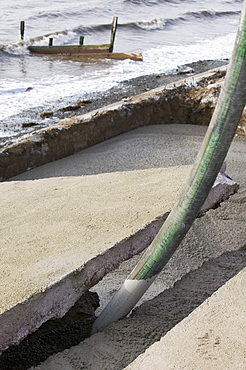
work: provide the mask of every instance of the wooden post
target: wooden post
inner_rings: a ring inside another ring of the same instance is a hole
[[[118,17],[114,17],[113,20],[111,28],[110,46],[109,51],[112,52],[113,50],[115,37],[117,26],[118,21]]]
[[[84,41],[84,36],[80,36],[79,43],[79,45],[83,45]]]
[[[21,40],[25,39],[24,38],[25,24],[24,20],[23,22],[22,20],[20,23],[20,30]]]
[[[53,46],[53,38],[49,38],[49,46]]]

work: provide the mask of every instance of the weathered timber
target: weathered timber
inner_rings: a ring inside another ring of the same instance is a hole
[[[44,50],[38,49],[38,51],[34,50],[29,50],[40,55],[45,55],[47,54],[53,58],[76,60],[87,59],[93,61],[93,60],[104,59],[112,59],[121,60],[130,59],[134,61],[142,61],[143,57],[141,53],[111,53],[107,50],[97,50],[91,49],[87,49],[84,53],[80,50],[76,52],[75,49],[71,49],[71,53],[68,48],[66,53],[51,52],[49,53]]]
[[[104,44],[100,45],[70,45],[54,46],[56,45],[50,46],[29,46],[28,48],[31,52],[35,53],[44,54],[69,54],[67,55],[76,54],[97,53],[109,53],[109,49],[110,45],[108,44]]]
[[[107,52],[97,53],[93,53],[87,52],[89,53],[71,54],[53,54],[49,56],[53,58],[54,58],[74,60],[81,61],[79,60],[85,59],[91,62],[95,61],[95,63],[99,59],[108,59],[121,60],[130,59],[134,61],[143,61],[143,58],[141,53],[117,53],[111,52],[113,53]]]
[[[87,58],[96,59],[100,58],[105,59],[109,59],[122,60],[129,59],[135,61],[143,61],[143,58],[141,53],[114,53],[108,52],[110,53],[90,53],[82,55],[76,55],[76,57],[81,58]]]
[[[23,22],[22,20],[20,23],[20,30],[21,40],[25,39],[24,38],[25,24],[24,20]]]
[[[110,45],[109,51],[112,52],[113,50],[115,38],[116,30],[117,29],[118,17],[114,17],[113,20],[111,30]]]
[[[84,41],[84,36],[80,36],[79,43],[79,45],[83,45]]]
[[[64,55],[71,57],[76,55],[77,58],[82,58],[99,59],[97,58],[106,59],[115,59],[119,60],[130,59],[136,61],[143,61],[142,53],[113,53],[114,44],[116,31],[117,27],[118,17],[114,17],[112,22],[111,31],[110,44],[88,45],[84,45],[84,37],[80,35],[79,45],[53,45],[53,39],[49,38],[49,46],[29,46],[28,48],[32,53],[43,54],[55,55],[59,56]]]

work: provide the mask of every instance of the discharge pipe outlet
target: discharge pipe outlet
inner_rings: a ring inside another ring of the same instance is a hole
[[[228,151],[240,119],[244,107],[246,102],[246,0],[244,0],[234,48],[220,95],[212,118],[203,142],[193,167],[189,179],[172,210],[169,216],[142,258],[127,278],[121,288],[114,296],[96,320],[93,327],[92,334],[101,331],[111,323],[126,316],[132,309],[152,283],[158,274],[167,263],[190,228],[209,193]]]

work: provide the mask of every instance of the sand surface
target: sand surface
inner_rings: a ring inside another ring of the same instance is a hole
[[[239,192],[226,201],[218,208],[210,211],[204,216],[196,220],[179,248],[163,271],[141,300],[142,305],[137,308],[130,317],[113,324],[103,332],[90,337],[77,346],[53,356],[35,369],[70,369],[123,369],[179,322],[183,319],[229,279],[238,273],[245,265],[245,249],[240,249],[246,244],[245,233],[246,209],[245,205],[246,193],[246,155],[245,137],[235,137],[227,158],[227,173],[240,184]],[[90,195],[101,198],[105,196],[104,204],[114,216],[117,225],[117,217],[121,218],[121,209],[129,208],[130,216],[133,208],[136,216],[137,209],[134,205],[134,197],[144,217],[148,216],[150,209],[143,209],[147,205],[162,203],[163,199],[158,198],[163,186],[165,194],[166,177],[161,177],[164,168],[172,177],[172,186],[179,183],[185,176],[185,168],[192,164],[207,128],[184,125],[168,125],[141,128],[115,138],[75,155],[30,171],[2,184],[8,191],[21,188],[15,204],[16,216],[9,215],[9,223],[18,223],[28,187],[36,193],[33,202],[26,207],[41,236],[43,219],[38,219],[39,210],[37,206],[42,198],[42,208],[47,207],[47,210],[55,210],[55,215],[59,215],[59,210],[67,206],[65,214],[72,219],[71,228],[67,228],[66,219],[62,220],[57,216],[48,218],[48,224],[55,227],[53,242],[57,239],[59,244],[62,238],[68,237],[71,248],[66,256],[69,265],[75,262],[73,256],[73,247],[78,241],[72,225],[78,225],[73,218],[78,198],[74,198],[74,190],[78,191],[80,177],[85,178],[85,186],[92,187]],[[136,256],[130,260],[122,264],[118,270],[109,274],[92,289],[98,292],[103,307],[122,283],[140,257]],[[123,199],[121,195],[121,186],[118,185],[111,201],[107,194],[95,193],[94,185],[98,180],[107,193],[110,189],[110,181],[121,181],[122,178],[127,180],[124,184],[131,189],[131,181],[139,181],[138,187],[144,186],[143,199],[133,192],[133,199]],[[50,279],[57,278],[57,273],[64,273],[64,265],[59,258],[53,265],[48,256],[39,268],[40,276],[48,265],[52,267]],[[3,211],[8,213],[8,198],[3,191],[2,201],[6,203]],[[61,197],[61,190],[69,200],[66,205]],[[24,238],[17,224],[16,228],[19,232],[17,240]],[[34,284],[39,281],[31,275],[30,283]],[[147,191],[148,187],[157,189],[154,194]],[[82,201],[84,195],[81,187],[79,191]],[[149,181],[142,177],[149,173]],[[96,202],[92,201],[90,206],[97,207]],[[109,232],[109,240],[112,236],[113,232]],[[93,221],[90,228],[93,233]],[[119,206],[115,206],[116,198]],[[132,226],[127,224],[126,229]]]
[[[174,359],[180,353],[186,357],[186,369],[244,369],[246,365],[245,342],[245,314],[244,295],[238,296],[244,285],[240,283],[237,289],[233,290],[234,283],[231,288],[225,292],[224,302],[229,301],[230,309],[224,309],[220,302],[218,313],[216,308],[220,299],[220,294],[215,302],[207,303],[206,299],[246,266],[246,244],[244,227],[246,218],[245,200],[246,192],[245,188],[215,210],[211,210],[202,218],[196,221],[170,262],[156,280],[143,298],[142,305],[135,309],[130,317],[119,321],[111,325],[103,332],[94,335],[80,344],[51,357],[41,365],[34,368],[38,370],[113,369],[123,369],[127,366],[131,369],[131,363],[149,347],[151,352],[146,354],[148,357],[145,368],[158,369],[183,369],[180,358]],[[136,264],[137,256],[132,261],[122,264],[121,268],[108,276],[95,288],[103,297],[112,295],[115,290],[120,286],[131,269]],[[162,338],[169,346],[169,351],[173,356],[169,362],[165,355],[161,356],[163,348],[151,349],[151,345],[158,342]],[[182,326],[172,335],[170,331],[193,311],[194,315],[188,318],[188,324]],[[134,365],[136,369],[142,369],[142,364],[147,360],[139,358]],[[195,311],[204,301],[203,316]],[[187,343],[191,335],[196,346]],[[223,346],[213,345],[218,340],[223,341]],[[208,347],[201,347],[197,346],[198,340],[203,343]],[[164,338],[169,331],[171,340]],[[164,366],[163,361],[167,361]]]
[[[113,324],[102,333],[95,334],[77,346],[53,356],[34,369],[38,370],[113,369],[122,369],[129,365],[130,370],[132,361],[162,337],[180,322],[213,293],[246,266],[245,233],[246,209],[245,203],[246,195],[246,174],[245,138],[235,138],[227,158],[227,173],[241,184],[239,192],[227,201],[223,202],[219,208],[208,211],[205,216],[196,220],[181,245],[168,264],[141,300],[142,305],[135,309],[130,317],[119,321]],[[200,127],[169,126],[163,127],[150,127],[138,130],[132,134],[147,132],[152,139],[160,135],[160,130],[164,130],[168,138],[167,145],[177,133],[182,134],[182,152],[191,154],[191,149],[205,129]],[[140,257],[136,256],[129,261],[122,264],[120,268],[107,276],[93,289],[98,292],[103,306],[120,286]],[[237,342],[246,339],[244,330],[240,330],[240,338],[234,338],[234,334],[230,337],[227,324],[227,330],[222,334],[229,336],[226,344],[217,355],[221,361],[205,362],[201,368],[199,361],[191,368],[231,369],[223,359],[224,354],[230,346],[237,346]],[[157,358],[155,367],[151,367],[151,358],[147,368],[163,369],[162,359],[158,351],[159,361]],[[244,355],[240,347],[239,352],[235,352],[235,357],[230,360],[238,369],[238,355]],[[170,151],[167,161],[180,157],[180,152]],[[246,316],[242,310],[240,318],[231,318],[230,325],[235,321],[235,325]],[[179,342],[185,344],[184,333],[181,329]],[[183,369],[179,366],[174,367],[169,363],[164,369]],[[246,358],[242,358],[240,363],[246,366]],[[153,147],[153,156],[158,147],[155,143]],[[191,347],[186,356],[193,356]],[[188,143],[190,150],[184,144]],[[217,325],[215,316],[214,325]],[[219,321],[223,323],[222,316]],[[225,309],[225,315],[229,314]]]
[[[25,275],[27,292],[16,290],[19,299],[25,298],[25,294],[30,294],[30,288],[35,292],[40,285],[39,278],[46,279],[45,284],[49,283],[66,273],[68,269],[80,263],[74,255],[73,251],[82,237],[86,238],[88,231],[79,226],[84,213],[90,219],[88,232],[97,235],[93,218],[96,211],[110,244],[115,242],[115,230],[121,239],[126,233],[133,233],[136,221],[151,220],[155,217],[152,208],[164,213],[178,195],[180,185],[187,175],[198,151],[207,127],[184,125],[165,125],[144,127],[107,141],[75,155],[30,171],[1,184],[5,228],[1,229],[1,239],[5,241],[4,247],[7,251],[9,243],[16,242],[27,247],[23,255],[15,256],[17,270],[16,279],[8,279],[8,284],[19,284],[20,278]],[[53,356],[36,369],[123,369],[150,346],[161,338],[174,326],[191,312],[216,290],[245,266],[245,249],[240,249],[245,245],[246,197],[246,155],[245,137],[235,137],[227,157],[227,173],[240,184],[239,192],[215,210],[211,210],[201,218],[197,219],[176,253],[141,301],[142,305],[137,308],[130,317],[113,324],[102,333],[96,334],[72,349]],[[92,289],[99,293],[102,308],[113,294],[120,286],[140,257],[136,256],[130,260],[122,264],[118,270],[108,275]],[[66,256],[66,264],[63,258],[50,259],[49,244],[65,246],[61,253]],[[46,240],[43,244],[45,258],[41,261],[37,259],[31,243],[37,244],[38,239]],[[24,261],[24,256],[26,252],[30,254],[36,270],[34,275]],[[129,219],[126,225],[117,229],[125,212],[127,208]],[[12,305],[17,297],[6,288],[1,294],[7,294]],[[90,209],[83,209],[84,197],[90,193]],[[167,209],[163,201],[168,193],[170,196]],[[46,218],[39,217],[41,208],[46,210]],[[86,252],[88,260],[93,252],[91,245]],[[172,178],[172,190],[168,189],[167,178]],[[5,298],[1,300],[5,310],[9,303]],[[120,192],[123,183],[127,191]],[[45,274],[49,265],[51,273]],[[131,198],[125,198],[125,194],[131,194]],[[15,233],[11,233],[11,229],[14,224]],[[9,196],[12,190],[11,203]]]
[[[245,342],[246,322],[245,318],[246,312],[245,304],[246,298],[245,283],[246,285],[246,268],[245,268],[217,291],[200,306],[181,322],[175,326],[173,330],[169,331],[160,341],[154,344],[142,355],[129,365],[126,369],[130,370],[165,369],[182,369],[186,370],[195,369],[244,369],[246,364],[246,353]]]
[[[89,260],[134,233],[157,217],[171,209],[188,175],[206,128],[198,127],[196,136],[192,127],[171,125],[141,128],[107,141],[77,154],[27,172],[1,184],[2,227],[0,233],[2,244],[1,298],[1,313],[41,291],[70,272],[82,266]],[[192,149],[187,150],[192,142]],[[182,139],[182,148],[179,144]]]
[[[1,200],[3,223],[4,227],[1,231],[2,251],[1,291],[0,298],[2,312],[38,293],[70,272],[77,269],[91,259],[125,238],[135,233],[142,227],[160,215],[170,210],[190,170],[190,166],[182,166],[182,168],[172,167],[165,169],[153,169],[128,172],[80,177],[52,178],[29,182],[7,182],[1,185]],[[169,191],[165,191],[161,186],[166,181],[173,184]],[[155,197],[157,206],[151,206]],[[11,204],[9,200],[11,195]]]

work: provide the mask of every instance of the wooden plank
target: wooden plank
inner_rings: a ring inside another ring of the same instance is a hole
[[[104,52],[100,53],[89,53],[81,54],[83,53],[77,54],[50,54],[51,57],[59,58],[64,60],[77,60],[75,61],[85,60],[91,62],[95,62],[99,60],[97,59],[110,59],[121,60],[130,59],[134,61],[143,61],[143,58],[141,53],[117,53]]]
[[[77,54],[92,53],[96,53],[109,52],[109,44],[103,44],[101,45],[73,45],[51,46],[29,46],[28,48],[31,52],[35,53],[48,54]]]

